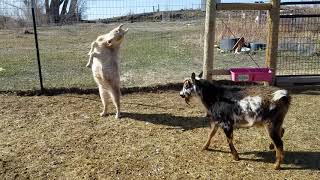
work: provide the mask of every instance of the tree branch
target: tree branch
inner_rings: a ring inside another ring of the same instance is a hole
[[[69,0],[65,0],[61,11],[61,15],[65,15],[67,10],[67,6],[69,2]]]
[[[2,1],[3,3],[7,5],[18,9],[23,11],[26,10],[13,4],[9,3],[5,1]]]
[[[49,10],[49,0],[45,0],[45,7],[47,13]]]
[[[77,0],[71,0],[71,2],[69,8],[68,14],[74,15],[76,13],[77,7]]]

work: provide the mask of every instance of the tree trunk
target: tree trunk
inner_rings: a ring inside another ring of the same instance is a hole
[[[45,0],[45,4],[46,14],[48,19],[48,23],[60,23],[63,21],[74,21],[79,19],[78,14],[78,0],[49,0]],[[61,13],[60,12],[60,7],[62,4]],[[69,2],[71,2],[70,3],[69,7],[68,6]],[[68,11],[67,13],[67,9],[68,8],[69,8]]]
[[[69,2],[69,0],[64,0],[63,6],[61,11],[61,15],[65,15],[67,11],[67,6]]]
[[[45,10],[47,21],[47,23],[50,23],[50,15],[49,17],[50,11],[49,4],[49,0],[45,0]]]
[[[78,20],[77,13],[78,0],[71,0],[70,6],[69,7],[68,16],[68,20],[74,21]]]
[[[60,20],[61,22],[65,21],[66,17],[67,10],[67,6],[69,2],[69,0],[64,0],[63,6],[61,12],[60,16]]]
[[[52,21],[51,22],[55,23],[59,23],[60,21],[60,16],[59,12],[60,2],[59,0],[51,0],[50,9],[51,12],[50,15]]]
[[[65,0],[51,0],[49,4],[49,0],[45,0],[45,5],[46,13],[48,21],[48,23],[58,23],[60,21],[60,17],[59,8],[62,3]]]

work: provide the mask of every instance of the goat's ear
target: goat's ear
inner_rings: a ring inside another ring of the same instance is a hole
[[[195,77],[195,73],[193,72],[191,76],[191,79],[192,83],[195,83],[195,79],[196,81]]]
[[[203,74],[203,71],[201,71],[198,76],[200,78],[202,78]]]

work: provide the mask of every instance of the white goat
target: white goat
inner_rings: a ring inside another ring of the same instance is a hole
[[[98,86],[101,99],[103,106],[103,110],[100,114],[100,116],[107,116],[107,98],[108,94],[109,94],[116,108],[116,118],[120,118],[120,94],[121,96],[120,87],[119,59],[119,54],[120,46],[123,40],[125,34],[127,33],[128,29],[124,30],[122,28],[122,24],[116,28],[112,30],[108,33],[100,36],[93,42],[92,41],[90,52],[87,54],[90,56],[88,62],[86,66],[91,67],[94,79]]]

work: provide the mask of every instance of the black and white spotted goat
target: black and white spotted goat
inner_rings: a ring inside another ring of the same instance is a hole
[[[210,81],[198,78],[193,72],[191,78],[184,81],[183,89],[180,91],[180,95],[188,103],[191,97],[195,96],[199,97],[206,109],[210,118],[211,129],[208,136],[208,139],[203,148],[203,150],[208,149],[211,140],[219,127],[222,128],[226,135],[229,146],[234,159],[239,160],[238,154],[233,144],[233,130],[236,128],[258,126],[264,126],[266,129],[272,141],[270,145],[270,149],[276,148],[276,156],[275,169],[279,169],[284,157],[282,136],[284,132],[282,125],[290,104],[290,97],[287,90],[279,89],[274,87],[256,86],[247,86],[243,87],[229,86],[223,86],[214,81]]]

